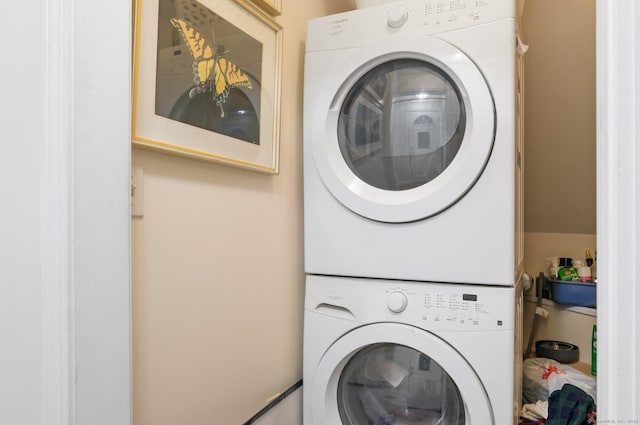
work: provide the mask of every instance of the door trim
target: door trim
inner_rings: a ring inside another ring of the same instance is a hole
[[[640,417],[637,390],[640,386],[640,335],[638,331],[640,298],[638,283],[640,279],[640,261],[638,263],[640,222],[640,158],[638,144],[640,140],[640,124],[637,119],[640,112],[640,80],[637,75],[640,68],[640,33],[636,24],[640,19],[640,7],[636,0],[596,0],[596,40],[597,134],[597,225],[598,278],[599,282],[597,297],[598,349],[597,355],[598,422],[636,422]]]
[[[72,50],[73,6],[70,2],[47,0],[42,2],[43,12],[47,23],[42,36],[46,43],[43,52],[45,56],[43,63],[43,129],[41,155],[41,225],[42,279],[42,415],[45,423],[53,425],[65,425],[72,418],[75,404],[74,355],[73,321],[71,316],[73,309],[73,193],[73,124],[68,114],[73,110],[73,59]]]
[[[132,421],[131,400],[130,215],[130,111],[132,6],[129,0],[104,1],[44,0],[41,5],[42,17],[41,37],[43,102],[42,106],[43,133],[39,159],[43,169],[40,213],[42,309],[42,371],[40,392],[42,399],[42,423],[57,425],[130,425]]]

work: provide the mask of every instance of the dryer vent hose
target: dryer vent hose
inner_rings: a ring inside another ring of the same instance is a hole
[[[536,279],[536,287],[537,297],[536,308],[534,309],[532,326],[528,342],[527,347],[522,358],[527,359],[531,354],[532,348],[540,317],[537,313],[537,308],[542,306],[542,298],[543,288],[546,283],[546,277],[541,271],[539,275]]]

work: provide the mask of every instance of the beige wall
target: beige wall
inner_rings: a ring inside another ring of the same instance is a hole
[[[523,20],[524,40],[531,46],[525,57],[525,228],[527,232],[596,234],[595,190],[595,0],[530,0],[526,3]]]
[[[243,423],[262,408],[270,397],[284,390],[301,378],[303,301],[302,166],[302,86],[304,46],[307,19],[351,9],[352,0],[327,0],[320,2],[283,1],[283,14],[276,19],[284,28],[283,73],[280,175],[270,176],[219,165],[134,149],[132,163],[143,167],[145,178],[144,218],[132,219],[133,269],[133,358],[134,424],[139,425],[171,425],[183,423],[236,424]]]

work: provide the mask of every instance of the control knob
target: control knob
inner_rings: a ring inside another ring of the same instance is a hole
[[[387,305],[390,311],[397,313],[401,313],[406,309],[408,302],[406,295],[400,291],[395,291],[388,295],[387,300]]]
[[[407,22],[408,18],[408,12],[406,8],[402,6],[396,6],[388,11],[387,22],[388,26],[392,28],[398,28],[402,26]]]

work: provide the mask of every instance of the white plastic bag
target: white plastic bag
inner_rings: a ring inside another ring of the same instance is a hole
[[[564,384],[571,384],[579,388],[592,397],[596,404],[596,380],[592,377],[585,374],[569,366],[564,365],[554,360],[545,358],[532,358],[524,360],[523,369],[523,403],[535,403],[538,401],[546,401],[553,392],[561,389]]]

